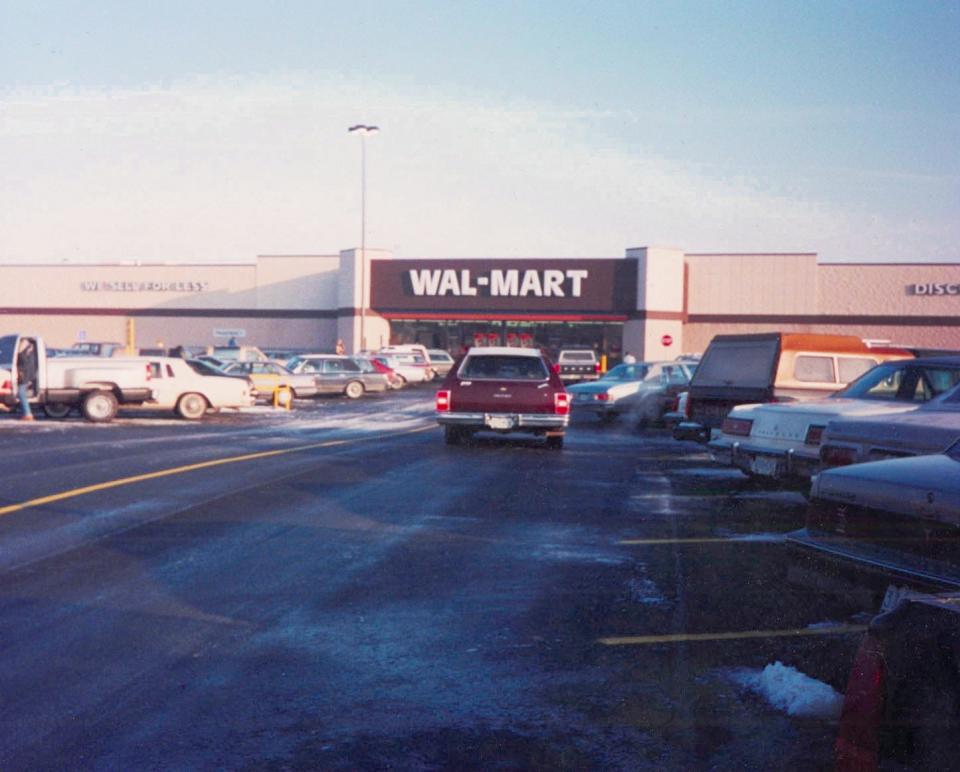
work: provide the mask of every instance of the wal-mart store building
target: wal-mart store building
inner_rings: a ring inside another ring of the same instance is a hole
[[[123,340],[131,328],[140,347],[215,344],[234,336],[250,345],[331,350],[340,338],[351,351],[399,342],[421,342],[455,352],[469,345],[591,346],[615,359],[627,352],[649,360],[702,351],[715,333],[771,331],[836,332],[919,347],[960,349],[960,263],[860,264],[820,264],[815,253],[687,253],[680,249],[645,247],[626,250],[624,257],[398,259],[380,250],[348,250],[326,255],[262,255],[251,261],[230,263],[77,263],[0,265],[0,329],[41,334],[54,346],[67,346],[79,340]]]

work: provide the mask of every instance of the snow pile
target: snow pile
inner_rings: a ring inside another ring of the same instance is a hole
[[[777,543],[786,541],[786,533],[749,533],[747,534],[739,534],[731,537],[731,541],[758,542],[764,542]]]
[[[778,661],[767,666],[761,671],[742,671],[736,674],[735,678],[739,684],[760,695],[776,708],[792,716],[834,718],[839,718],[843,697],[827,684],[812,678],[789,666]]]

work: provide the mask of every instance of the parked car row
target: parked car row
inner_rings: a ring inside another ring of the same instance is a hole
[[[83,343],[54,355],[39,337],[12,335],[0,337],[0,404],[10,409],[19,403],[20,384],[25,384],[30,405],[44,410],[48,417],[63,418],[76,411],[92,422],[110,422],[124,406],[170,410],[184,419],[197,420],[209,411],[252,406],[258,401],[291,405],[293,400],[338,393],[352,399],[413,384],[424,383],[450,370],[454,359],[445,351],[430,352],[422,346],[396,346],[354,357],[324,353],[294,352],[285,362],[269,358],[266,352],[253,346],[179,347],[174,349],[138,350],[133,356],[119,343]]]
[[[876,347],[838,336],[801,336],[774,334],[762,336],[718,336],[710,345],[675,414],[675,437],[705,442],[715,462],[741,470],[752,479],[775,484],[799,485],[808,496],[805,526],[787,534],[787,544],[804,561],[827,562],[831,576],[850,570],[892,584],[878,616],[870,624],[851,668],[836,746],[837,769],[877,769],[889,762],[919,769],[953,768],[959,719],[960,628],[957,593],[960,588],[960,354],[943,352],[931,355],[910,348]]]
[[[845,336],[775,335],[717,336],[708,348],[682,402],[687,401],[686,420],[675,428],[674,437],[705,441],[714,462],[736,468],[758,481],[801,487],[811,500],[806,527],[789,536],[794,545],[881,568],[886,573],[960,587],[960,353],[916,357],[913,349],[871,346]],[[824,394],[844,378],[853,379],[844,387]]]

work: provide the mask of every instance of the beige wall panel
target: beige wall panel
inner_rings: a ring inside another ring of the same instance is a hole
[[[873,315],[924,315],[939,316],[956,315],[960,324],[960,265],[838,265],[826,264],[819,267],[817,312],[826,314]],[[927,285],[939,284],[944,286],[944,292],[951,291],[956,294],[913,294],[915,284]]]
[[[803,324],[766,325],[744,324],[689,324],[684,327],[684,353],[703,352],[713,336],[719,334],[739,334],[769,332],[806,332],[856,335],[867,340],[890,341],[895,344],[925,348],[939,348],[960,350],[960,326],[936,327],[919,326],[913,327],[886,325],[861,325]]]
[[[338,301],[338,288],[340,261],[339,255],[326,256],[308,255],[304,256],[265,255],[257,257],[257,307],[261,309],[291,309],[308,310],[313,309],[336,310]]]
[[[0,265],[0,307],[108,308],[256,308],[256,268],[253,264],[213,265],[192,264],[176,265],[147,264],[141,265],[72,265]],[[108,288],[105,283],[124,282],[136,285],[188,282],[205,286],[203,290],[151,289],[124,290]]]
[[[0,318],[0,335],[19,333],[40,335],[48,345],[57,348],[66,348],[78,341],[82,330],[87,341],[117,342],[124,343],[126,339],[126,316],[101,316],[97,317],[74,315],[43,316],[16,314],[2,314]]]
[[[683,311],[684,254],[682,250],[669,248],[644,247],[627,249],[626,253],[627,259],[635,259],[637,263],[637,309],[659,311]]]
[[[240,317],[188,318],[159,317],[137,317],[136,326],[137,345],[141,347],[188,345],[224,345],[228,339],[213,336],[214,329],[243,329],[246,336],[237,340],[242,344],[264,347],[305,347],[332,351],[336,340],[336,319],[255,319]]]
[[[686,258],[688,269],[688,312],[699,314],[814,314],[817,295],[817,268],[816,255],[808,254],[784,255],[695,255],[688,254]]]

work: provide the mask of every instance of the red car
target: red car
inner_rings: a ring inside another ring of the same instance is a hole
[[[478,347],[470,350],[449,372],[436,395],[436,411],[438,423],[445,428],[446,444],[458,444],[480,431],[490,431],[502,434],[520,432],[545,437],[547,448],[562,449],[565,431],[570,419],[569,398],[559,376],[546,356],[539,349],[506,347]]]
[[[881,612],[871,623],[862,641],[849,677],[835,749],[836,771],[841,772],[860,772],[885,768],[888,761],[896,762],[896,769],[957,769],[957,738],[960,733],[960,592],[933,595],[890,589]]]

